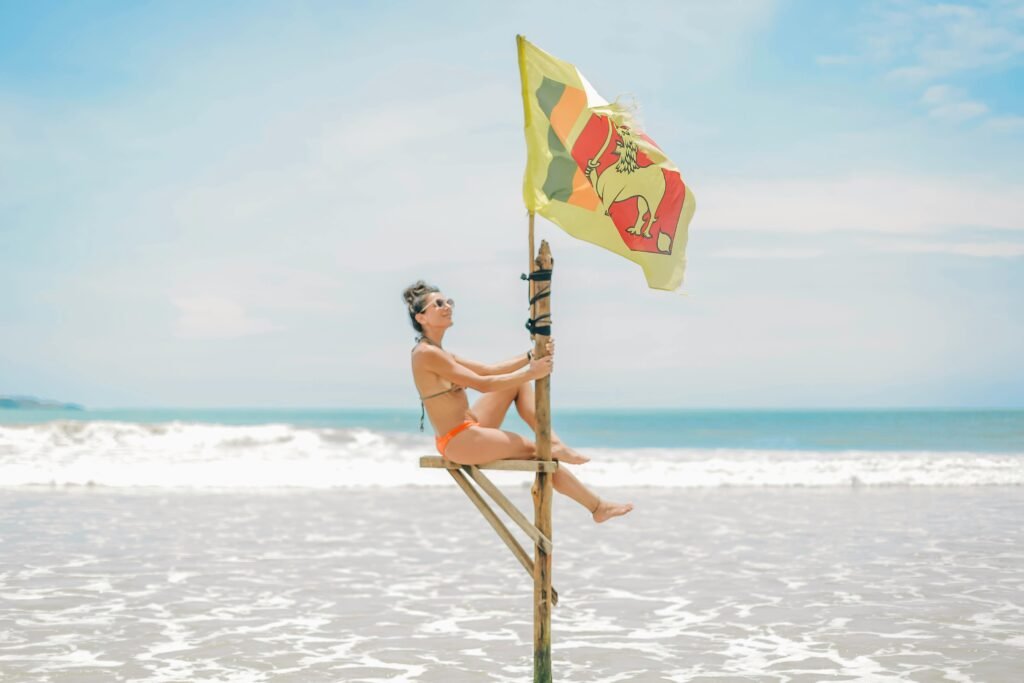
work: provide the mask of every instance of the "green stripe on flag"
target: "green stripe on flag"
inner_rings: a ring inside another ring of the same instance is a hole
[[[548,145],[553,158],[549,165],[546,179],[542,189],[549,199],[567,202],[572,194],[573,188],[572,183],[578,165],[562,144],[553,130],[549,126],[548,135]]]
[[[546,116],[550,119],[551,113],[561,98],[566,86],[564,84],[557,82],[545,77],[535,93],[540,107],[544,112]]]

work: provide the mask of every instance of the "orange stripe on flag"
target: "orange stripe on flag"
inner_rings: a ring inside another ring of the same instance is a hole
[[[572,128],[587,104],[586,95],[583,90],[566,86],[562,96],[551,112],[550,121],[552,127],[560,140],[565,144]]]
[[[593,211],[597,209],[600,204],[600,199],[588,179],[586,178],[581,169],[577,168],[572,181],[573,191],[568,200],[568,203],[582,208],[589,211]]]

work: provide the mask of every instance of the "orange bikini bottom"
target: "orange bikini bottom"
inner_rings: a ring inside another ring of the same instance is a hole
[[[478,421],[468,420],[455,427],[445,435],[436,437],[436,448],[441,455],[445,458],[445,451],[450,441],[456,436],[468,428],[479,425]]]

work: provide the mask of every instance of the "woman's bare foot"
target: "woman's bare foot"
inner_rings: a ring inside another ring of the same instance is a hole
[[[590,461],[590,458],[579,453],[562,443],[552,443],[552,457],[557,460],[571,464],[584,464]]]
[[[593,511],[592,516],[596,523],[602,523],[614,517],[621,516],[626,514],[633,510],[633,505],[629,503],[623,504],[600,500],[595,510]]]

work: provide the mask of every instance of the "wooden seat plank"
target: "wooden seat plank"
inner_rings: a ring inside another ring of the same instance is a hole
[[[546,472],[551,473],[558,470],[558,461],[520,460],[499,460],[475,466],[482,470],[522,471],[527,472]],[[462,466],[438,456],[421,456],[420,461],[420,468],[434,468],[452,470],[459,470]]]

